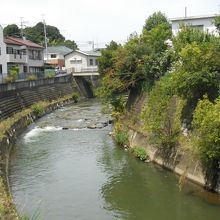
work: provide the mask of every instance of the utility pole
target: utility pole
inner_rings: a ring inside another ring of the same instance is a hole
[[[45,50],[46,54],[45,52],[46,58],[46,63],[48,59],[48,53],[47,40],[47,35],[46,28],[46,24],[45,20],[44,15],[42,15],[43,19],[44,28],[44,32],[45,44]]]
[[[20,17],[20,22],[21,36],[23,40],[24,36],[24,31],[25,23],[28,23],[28,21],[24,21],[23,18],[25,17]]]
[[[187,18],[187,7],[185,7],[185,18]]]

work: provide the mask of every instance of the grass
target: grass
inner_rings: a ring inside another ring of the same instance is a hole
[[[141,147],[135,147],[134,150],[134,155],[140,159],[140,160],[144,161],[149,157],[147,153],[145,148]]]
[[[128,144],[128,136],[127,132],[123,131],[120,131],[116,133],[115,136],[115,140],[117,143],[118,144],[122,146],[124,146]]]

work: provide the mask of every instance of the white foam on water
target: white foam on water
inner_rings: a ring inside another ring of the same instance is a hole
[[[25,142],[32,142],[34,141],[33,138],[39,136],[41,133],[46,132],[51,132],[55,131],[62,130],[62,127],[47,126],[45,127],[36,127],[29,131],[29,132],[25,134],[24,138]]]

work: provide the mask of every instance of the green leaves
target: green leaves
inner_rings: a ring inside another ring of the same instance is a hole
[[[202,159],[207,165],[212,163],[214,160],[220,161],[220,101],[218,100],[214,103],[210,102],[206,96],[203,100],[200,100],[194,113],[193,120],[193,130],[194,128],[193,134],[195,142],[195,148],[199,154]]]

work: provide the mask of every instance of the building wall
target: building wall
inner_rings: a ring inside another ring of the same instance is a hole
[[[83,69],[84,67],[84,69],[88,68],[88,60],[86,55],[76,52],[72,52],[74,53],[71,53],[65,56],[65,65],[66,69],[74,68],[76,72],[77,71],[80,72],[82,68]],[[78,63],[74,62],[75,61],[82,61]]]
[[[196,26],[202,25],[204,26],[203,31],[209,31],[207,32],[217,34],[216,28],[213,23],[214,19],[215,18],[202,18],[198,19],[187,19],[175,21],[172,21],[172,30],[174,35],[176,35],[180,29],[180,25],[182,24]]]
[[[4,43],[3,30],[3,29],[0,25],[0,46],[1,50],[0,59],[0,65],[2,65],[2,74],[0,74],[0,82],[2,82],[3,78],[5,78],[7,75],[7,69],[6,54],[6,44]]]

